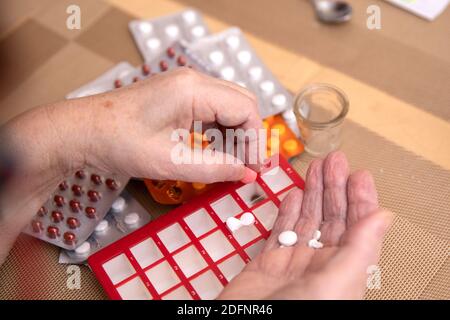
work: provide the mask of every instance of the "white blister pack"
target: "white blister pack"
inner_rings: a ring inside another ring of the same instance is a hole
[[[199,12],[189,9],[178,13],[154,19],[144,20],[134,20],[129,23],[129,28],[141,54],[146,62],[148,62],[159,56],[164,50],[178,40],[183,40],[189,42],[195,41],[209,33],[207,26],[204,24],[203,19]]]
[[[87,83],[81,87],[77,89],[66,95],[66,99],[79,98],[106,92],[114,89],[115,87],[114,83],[115,79],[123,79],[128,77],[134,72],[136,68],[127,62],[120,62],[112,68],[101,75],[95,79]]]
[[[234,82],[254,92],[258,96],[261,117],[263,118],[289,110],[292,107],[293,99],[292,95],[286,90],[268,68],[257,55],[255,51],[248,42],[239,28],[230,28],[220,33],[204,37],[192,43],[182,42],[187,54],[209,69],[223,79]]]
[[[61,250],[59,258],[59,263],[76,264],[84,264],[89,256],[101,249],[122,238],[132,232],[140,228],[152,220],[151,216],[145,208],[134,198],[126,191],[123,191],[121,195],[115,200],[107,214],[95,227],[94,231],[87,240],[80,244],[77,248],[70,250],[65,249]]]
[[[91,172],[87,169],[77,171],[73,176],[60,183],[57,189],[43,205],[39,210],[29,225],[25,228],[24,232],[65,249],[73,249],[77,247],[91,235],[98,222],[102,220],[117,197],[128,182],[128,178],[110,174],[102,174]]]

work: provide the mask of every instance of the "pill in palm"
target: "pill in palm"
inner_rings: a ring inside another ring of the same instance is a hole
[[[226,221],[227,228],[232,232],[234,232],[238,230],[242,225],[242,222],[238,219],[234,217],[229,217]]]
[[[278,241],[282,246],[287,247],[292,246],[296,244],[298,239],[297,234],[293,231],[282,231],[278,237]]]

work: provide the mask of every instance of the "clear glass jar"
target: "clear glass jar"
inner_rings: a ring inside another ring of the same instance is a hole
[[[349,104],[347,97],[339,88],[331,85],[318,83],[309,85],[300,92],[296,97],[294,103],[294,111],[302,140],[308,153],[314,156],[322,156],[338,148],[341,143],[341,131],[343,122],[348,112]]]

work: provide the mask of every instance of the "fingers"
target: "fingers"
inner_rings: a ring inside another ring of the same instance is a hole
[[[305,188],[300,216],[295,226],[295,230],[298,236],[298,244],[305,244],[312,238],[313,232],[319,228],[322,221],[323,186],[323,160],[318,159],[311,162],[306,175]]]
[[[240,127],[245,130],[250,129],[258,129],[262,128],[262,121],[259,115],[257,105],[257,100],[255,96],[246,89],[228,82],[210,77],[205,75],[201,75],[195,84],[194,93],[194,120],[201,120],[207,122],[211,122],[215,121],[226,127]]]
[[[341,242],[341,248],[338,253],[338,258],[352,270],[356,272],[359,271],[365,274],[369,266],[377,264],[380,257],[381,249],[384,237],[389,228],[393,219],[393,215],[390,211],[380,210],[370,213],[361,219],[348,229],[348,230],[344,235]]]
[[[289,230],[294,230],[295,224],[299,218],[302,205],[303,195],[303,191],[299,189],[295,189],[291,191],[281,203],[279,211],[278,216],[275,222],[270,236],[267,241],[263,251],[268,251],[279,247],[278,238],[279,234],[284,231]]]
[[[367,171],[358,171],[349,176],[348,182],[347,191],[348,202],[347,227],[354,225],[358,221],[370,213],[375,211],[379,208],[376,187],[372,175]]]
[[[343,152],[331,152],[326,158],[323,165],[324,184],[323,201],[323,222],[321,228],[322,235],[320,241],[326,245],[337,245],[346,228],[347,204],[347,183],[349,172],[348,162]]]

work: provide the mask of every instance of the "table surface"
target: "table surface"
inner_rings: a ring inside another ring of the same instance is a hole
[[[450,261],[447,254],[450,241],[450,142],[450,42],[447,34],[450,29],[450,8],[433,22],[428,22],[383,1],[353,0],[354,16],[349,23],[337,26],[322,25],[315,20],[310,4],[305,0],[272,1],[268,0],[217,0],[213,1],[181,0],[78,1],[82,12],[82,30],[69,31],[65,27],[65,8],[72,2],[49,0],[35,1],[29,0],[11,1],[0,3],[1,12],[9,12],[0,20],[0,64],[4,73],[0,85],[0,125],[17,114],[40,104],[56,100],[123,60],[139,65],[142,61],[127,30],[127,22],[134,18],[150,18],[175,12],[187,7],[194,7],[200,10],[212,32],[220,31],[232,25],[240,26],[261,57],[285,86],[294,93],[310,82],[327,82],[342,88],[350,99],[350,110],[345,124],[343,149],[348,155],[352,168],[368,168],[373,172],[379,189],[381,203],[398,215],[383,248],[382,266],[384,286],[381,290],[368,292],[366,298],[450,298]],[[48,297],[77,298],[104,298],[103,293],[87,270],[82,275],[90,287],[82,292],[67,292],[62,283],[44,295],[38,285],[22,280],[21,261],[28,259],[25,248],[35,247],[37,260],[43,262],[54,274],[52,282],[65,281],[65,268],[56,264],[57,250],[27,237],[21,237],[0,272],[0,298]],[[381,7],[381,30],[369,30],[366,26],[366,9],[371,3]],[[155,216],[169,209],[151,202],[141,185],[130,186]],[[311,157],[303,155],[294,160],[293,165],[303,174]],[[39,279],[39,272],[33,279]]]

